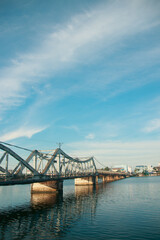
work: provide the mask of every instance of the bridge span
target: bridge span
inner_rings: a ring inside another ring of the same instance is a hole
[[[54,150],[34,150],[30,152],[29,156],[25,159],[4,144],[0,144],[0,186],[3,186],[19,184],[32,184],[31,191],[34,192],[46,192],[61,191],[63,188],[63,181],[69,179],[75,179],[75,185],[93,185],[97,183],[99,178],[101,178],[103,182],[109,182],[125,178],[130,175],[123,173],[119,173],[109,172],[102,170],[97,170],[95,162],[94,157],[86,158],[74,158],[65,153],[60,147]]]

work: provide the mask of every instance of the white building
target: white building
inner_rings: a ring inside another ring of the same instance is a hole
[[[137,165],[135,168],[135,172],[138,173],[142,173],[144,171],[148,171],[148,167],[145,165]]]
[[[129,165],[128,167],[128,172],[131,173],[132,173],[132,169]]]
[[[130,167],[126,165],[117,165],[111,168],[113,169],[111,170],[116,171],[120,171],[123,172],[121,171],[126,172],[130,172],[131,174],[132,170],[131,167]]]
[[[148,171],[149,173],[153,172],[153,166],[152,165],[148,165]]]

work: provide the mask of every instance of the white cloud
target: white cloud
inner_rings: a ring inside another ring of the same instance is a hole
[[[46,129],[46,127],[38,128],[32,128],[20,127],[20,128],[14,131],[9,132],[1,136],[0,135],[0,140],[3,141],[8,141],[14,139],[20,138],[21,137],[25,137],[30,138],[34,135],[40,132],[41,132]]]
[[[148,125],[144,128],[143,129],[144,132],[149,133],[156,131],[159,131],[160,129],[160,119],[152,119],[154,120],[150,121]]]
[[[66,147],[69,149],[70,155],[76,156],[85,157],[93,156],[104,165],[107,166],[112,166],[118,164],[126,164],[132,166],[134,166],[140,164],[150,164],[157,165],[160,160],[160,141],[141,141],[133,142],[111,141],[99,142],[95,141],[86,141],[82,142],[74,142],[66,144]],[[102,168],[103,167],[96,162],[97,166]]]
[[[63,128],[70,130],[74,130],[75,132],[79,132],[79,128],[75,125],[70,125],[72,126],[63,126]]]
[[[105,5],[102,5],[80,15],[76,16],[59,28],[59,30],[46,34],[46,38],[42,42],[37,41],[37,48],[32,50],[27,54],[22,53],[20,57],[13,59],[11,65],[5,68],[1,69],[0,78],[1,87],[0,90],[0,102],[4,107],[9,106],[18,105],[22,102],[24,97],[28,95],[27,88],[31,89],[30,86],[43,80],[52,75],[53,76],[58,70],[63,69],[67,66],[72,66],[73,64],[82,63],[91,61],[93,55],[95,60],[96,53],[102,48],[108,49],[108,52],[119,44],[120,41],[159,24],[157,20],[158,8],[156,8],[148,1],[127,1],[118,1],[110,2]]]
[[[93,133],[89,133],[85,138],[87,139],[91,139],[91,140],[95,138],[95,135]]]
[[[122,123],[119,123],[119,121],[112,120],[112,121],[113,122],[109,121],[100,120],[94,124],[94,128],[98,130],[96,135],[104,138],[105,136],[105,139],[116,137],[118,136],[122,128],[124,127]]]

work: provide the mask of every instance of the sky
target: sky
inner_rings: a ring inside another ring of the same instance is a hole
[[[74,157],[95,157],[97,167],[123,165],[133,166],[144,164],[157,166],[160,161],[160,1],[156,0],[98,0],[46,0],[0,0],[0,141],[32,149],[56,149],[59,142],[63,143],[62,150]]]

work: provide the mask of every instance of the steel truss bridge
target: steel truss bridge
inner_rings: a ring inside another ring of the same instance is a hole
[[[21,184],[29,183],[42,182],[52,180],[58,180],[78,178],[82,177],[95,176],[97,173],[95,162],[93,157],[83,159],[77,158],[72,158],[67,154],[60,148],[53,150],[39,151],[41,150],[33,150],[26,159],[22,158],[20,155],[15,152],[10,148],[3,144],[0,144],[0,185],[4,185]]]

